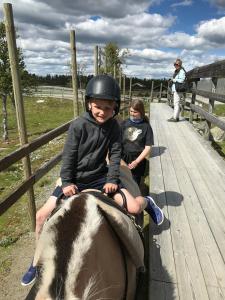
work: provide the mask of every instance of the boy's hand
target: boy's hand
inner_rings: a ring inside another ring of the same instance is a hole
[[[78,189],[77,189],[76,185],[72,184],[72,185],[67,186],[63,188],[62,189],[65,196],[71,196],[76,194]]]
[[[110,183],[106,183],[103,188],[104,192],[107,194],[113,193],[117,191],[118,187],[118,185],[116,184]]]

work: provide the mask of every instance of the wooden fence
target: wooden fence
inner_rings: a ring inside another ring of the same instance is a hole
[[[225,95],[224,91],[221,86],[225,80],[225,60],[217,62],[200,67],[195,68],[187,72],[187,76],[189,80],[193,82],[193,87],[190,92],[191,92],[191,101],[189,102],[186,94],[183,95],[184,102],[182,103],[183,109],[190,107],[190,111],[189,120],[191,123],[193,122],[194,114],[195,113],[199,115],[207,121],[208,130],[206,138],[210,139],[210,129],[212,124],[218,127],[223,130],[225,130],[225,122],[217,117],[214,113],[215,101],[222,103],[225,103]],[[208,111],[199,105],[201,101],[197,100],[196,95],[204,97],[206,106],[208,107]],[[211,86],[211,89],[209,90],[202,89],[203,83],[207,80],[208,87]],[[171,94],[172,93],[168,92],[168,103],[171,104]],[[220,84],[220,89],[219,86],[219,82]]]

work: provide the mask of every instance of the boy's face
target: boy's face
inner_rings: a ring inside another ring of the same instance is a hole
[[[88,104],[94,118],[98,124],[102,124],[108,120],[109,119],[113,117],[114,113],[115,106],[115,102],[113,101],[108,100],[104,100],[92,99]]]

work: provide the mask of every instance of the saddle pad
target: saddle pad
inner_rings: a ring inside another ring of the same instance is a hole
[[[96,204],[105,212],[110,223],[113,228],[122,242],[124,247],[126,250],[137,269],[142,268],[144,269],[144,250],[143,243],[139,234],[133,223],[129,217],[122,212],[116,208],[108,205],[95,197]]]

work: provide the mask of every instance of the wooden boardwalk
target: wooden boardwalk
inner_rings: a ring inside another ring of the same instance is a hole
[[[150,183],[151,193],[165,213],[166,221],[160,226],[150,225],[150,270],[149,299],[154,300],[168,299],[199,300],[220,300],[225,299],[225,162],[193,128],[189,122],[183,120],[178,123],[170,123],[166,121],[172,114],[172,109],[164,103],[151,103],[151,124],[154,132],[155,144],[150,162]]]

